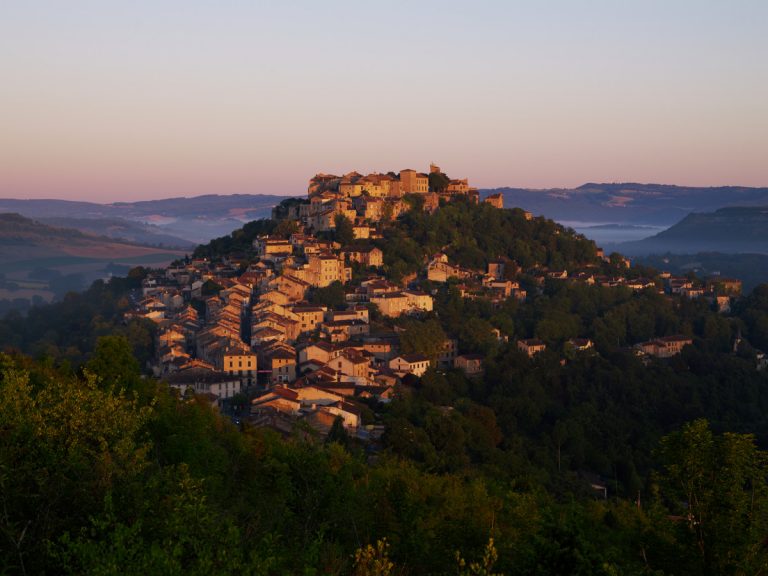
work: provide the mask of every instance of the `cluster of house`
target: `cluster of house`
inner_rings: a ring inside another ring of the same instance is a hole
[[[309,196],[330,192],[339,194],[345,197],[357,197],[363,195],[381,198],[399,198],[407,194],[429,194],[431,190],[429,174],[443,174],[439,166],[431,163],[428,174],[417,172],[412,169],[401,170],[398,174],[391,172],[385,174],[375,173],[364,176],[354,171],[339,177],[331,174],[318,174],[310,180],[308,190]],[[447,181],[445,187],[435,191],[442,194],[449,195],[463,194],[479,198],[478,189],[470,186],[467,179],[452,179]]]
[[[159,326],[154,373],[182,392],[193,391],[217,403],[245,392],[262,391],[251,403],[252,421],[288,431],[299,417],[322,432],[340,418],[344,426],[363,433],[359,399],[372,397],[387,403],[396,384],[411,376],[421,377],[431,365],[439,369],[458,368],[472,378],[484,372],[482,356],[458,353],[456,340],[446,340],[438,358],[400,353],[398,335],[371,328],[370,315],[374,305],[383,316],[395,317],[432,311],[433,295],[412,288],[408,278],[398,285],[377,273],[383,263],[383,252],[375,246],[342,246],[317,234],[335,227],[335,215],[342,214],[351,221],[355,238],[376,238],[378,220],[394,217],[404,209],[403,194],[424,195],[426,210],[437,206],[433,199],[461,195],[477,199],[477,192],[464,180],[450,180],[440,192],[429,190],[429,175],[405,169],[398,174],[348,174],[341,177],[319,174],[310,181],[308,202],[290,204],[284,218],[296,220],[298,231],[288,237],[260,236],[253,241],[254,258],[231,257],[216,263],[203,259],[189,259],[148,275],[142,283],[142,293],[129,315],[150,319]],[[437,284],[453,279],[464,298],[485,298],[497,304],[512,298],[524,300],[527,296],[517,279],[522,271],[512,260],[489,261],[486,271],[469,269],[450,262],[447,254],[437,253],[426,263],[422,275]],[[663,288],[656,280],[601,276],[589,267],[576,272],[538,268],[526,271],[535,288],[550,279],[644,290],[652,288],[690,297],[709,294],[723,307],[742,289],[738,281],[716,278],[701,289],[686,278],[663,277]],[[311,292],[337,282],[344,284],[346,307],[341,310],[308,303]],[[641,352],[660,357],[676,355],[690,339],[669,336],[638,345]],[[529,339],[517,341],[517,348],[532,358],[547,348],[543,341]],[[567,345],[576,352],[593,348],[591,340],[573,339]],[[352,267],[359,266],[371,273],[352,284]],[[493,205],[502,208],[503,200],[499,194],[486,200]],[[434,164],[430,172],[442,174]],[[498,340],[507,339],[496,329]]]
[[[530,339],[521,339],[517,341],[517,349],[531,358],[535,357],[539,353],[544,352],[547,348],[546,344],[541,339],[532,338]],[[585,338],[574,338],[568,340],[565,344],[564,348],[575,352],[584,352],[594,349],[594,344],[591,339]]]
[[[433,255],[426,268],[426,278],[433,282],[442,283],[452,279],[458,280],[456,286],[462,297],[471,299],[484,298],[496,304],[511,297],[521,301],[526,299],[527,291],[521,288],[518,278],[523,272],[537,290],[541,291],[547,281],[563,281],[608,287],[625,287],[638,291],[657,287],[654,280],[645,278],[631,279],[621,276],[607,276],[598,274],[595,270],[596,265],[588,265],[576,272],[570,272],[564,269],[550,269],[538,266],[524,271],[516,262],[508,259],[493,260],[489,262],[485,271],[466,268],[450,262],[448,257],[443,253]],[[625,266],[629,267],[629,259],[624,259]],[[604,257],[602,251],[598,249],[598,256]]]
[[[692,338],[681,335],[673,335],[655,339],[635,345],[634,349],[638,354],[660,358],[669,358],[680,353],[684,346],[693,344]],[[543,340],[535,339],[522,339],[517,341],[517,349],[531,358],[548,349]],[[593,350],[594,344],[591,339],[583,338],[569,339],[565,344],[565,348],[575,352],[583,352]]]
[[[157,354],[153,367],[155,374],[183,393],[191,390],[217,404],[246,391],[265,391],[252,402],[253,421],[282,429],[299,417],[325,432],[338,416],[346,426],[362,431],[356,399],[374,397],[385,403],[391,397],[394,385],[409,375],[422,376],[431,364],[445,369],[457,367],[472,377],[482,372],[480,357],[458,354],[456,340],[447,340],[439,359],[400,353],[397,333],[372,333],[369,308],[375,304],[382,315],[392,317],[431,311],[434,305],[432,295],[390,281],[374,272],[382,263],[382,251],[376,247],[343,247],[336,243],[319,240],[310,230],[283,238],[264,236],[254,239],[253,249],[258,258],[248,263],[229,259],[217,264],[204,259],[192,259],[149,274],[142,282],[142,292],[129,316],[145,317],[158,325]],[[326,287],[337,281],[345,285],[346,309],[340,310],[307,302],[311,290]],[[372,274],[351,285],[351,263],[369,268]]]
[[[737,279],[716,276],[708,279],[703,283],[687,277],[676,277],[665,273],[660,276],[664,282],[665,291],[670,294],[678,295],[689,298],[705,298],[721,312],[726,313],[730,311],[730,307],[733,299],[740,296],[742,292],[742,282]]]
[[[521,301],[526,299],[528,293],[520,287],[520,283],[516,280],[510,279],[521,269],[512,260],[495,260],[489,262],[485,271],[467,268],[451,263],[447,255],[443,253],[437,253],[427,262],[425,274],[429,281],[437,283],[444,283],[451,279],[458,279],[457,288],[463,298],[486,298],[496,305],[512,297]]]
[[[533,284],[541,287],[548,279],[608,287],[624,287],[636,291],[652,289],[662,294],[675,295],[691,298],[705,297],[721,312],[729,312],[732,299],[741,295],[742,283],[738,279],[714,277],[702,283],[686,277],[675,277],[667,273],[659,274],[659,282],[649,278],[631,279],[619,276],[614,277],[598,275],[588,270],[583,270],[569,274],[567,270],[554,270],[535,269],[527,271]],[[495,303],[511,297],[524,300],[528,293],[521,289],[518,281],[509,279],[522,271],[514,262],[506,260],[490,261],[485,274],[449,263],[448,258],[442,253],[434,256],[427,266],[427,279],[436,282],[446,282],[450,277],[461,281],[457,286],[464,298],[484,297]],[[637,353],[658,358],[669,358],[680,353],[684,346],[693,344],[689,336],[673,335],[653,339],[633,346]],[[532,358],[547,349],[546,343],[536,338],[518,340],[516,344],[518,350]],[[577,352],[582,352],[594,349],[594,342],[585,338],[575,338],[565,342],[565,348]],[[629,268],[629,259],[622,258],[623,265]],[[600,250],[598,256],[605,258]]]
[[[201,258],[148,275],[142,282],[142,295],[135,307],[127,316],[140,316],[154,321],[158,325],[156,358],[153,368],[156,376],[164,378],[171,386],[185,391],[190,389],[215,401],[236,395],[245,387],[253,385],[257,382],[257,358],[250,346],[243,341],[243,320],[248,316],[252,294],[260,275],[250,272],[239,274],[237,267],[230,264],[212,265]]]
[[[284,217],[297,221],[317,233],[335,229],[337,216],[343,216],[353,223],[354,238],[375,238],[376,231],[370,225],[383,221],[393,220],[409,208],[403,197],[414,193],[422,198],[424,210],[432,212],[439,207],[441,199],[448,201],[462,197],[474,203],[480,203],[479,190],[470,186],[467,179],[453,180],[443,179],[444,186],[437,188],[430,187],[430,175],[406,168],[398,173],[390,172],[385,174],[375,173],[364,175],[354,171],[342,176],[328,174],[318,174],[309,181],[307,201],[290,206]],[[497,208],[503,208],[503,194],[493,194],[483,201]],[[429,173],[442,175],[440,167],[432,164]]]
[[[432,295],[394,283],[375,273],[350,286],[350,261],[380,267],[382,255],[378,248],[346,249],[308,234],[293,234],[289,239],[261,236],[252,243],[259,260],[244,269],[236,262],[212,263],[202,259],[191,260],[149,275],[143,282],[142,297],[132,314],[151,319],[158,324],[158,347],[154,373],[181,391],[193,390],[219,403],[257,385],[267,392],[255,399],[252,407],[253,421],[281,428],[302,417],[318,429],[326,431],[338,416],[350,428],[360,428],[360,411],[354,399],[372,397],[386,403],[392,394],[393,386],[408,375],[422,376],[431,365],[441,369],[459,368],[469,376],[483,374],[483,357],[473,354],[458,354],[456,340],[447,340],[438,359],[400,353],[398,334],[372,334],[369,305],[374,304],[382,315],[392,317],[433,310]],[[456,277],[467,297],[478,297],[479,292],[492,301],[526,297],[517,280],[511,280],[520,269],[509,260],[490,261],[485,272],[467,269],[451,264],[445,254],[437,254],[425,265],[424,276],[437,283]],[[347,307],[341,311],[306,302],[310,289],[325,287],[336,281],[345,283]],[[547,348],[541,340],[518,340],[517,347],[531,358]],[[592,341],[575,339],[568,344],[576,351],[593,348]],[[541,278],[575,279],[565,273],[541,272]],[[497,330],[497,339],[507,339]]]
[[[685,346],[692,345],[693,341],[690,337],[682,335],[674,335],[670,336],[657,338],[649,341],[637,344],[635,348],[639,353],[658,358],[668,358],[680,354]]]
[[[609,276],[595,273],[587,268],[570,273],[566,270],[554,270],[534,269],[529,271],[529,276],[534,283],[540,287],[548,280],[559,280],[605,287],[624,287],[634,291],[655,290],[661,294],[676,295],[688,298],[704,298],[720,312],[729,313],[731,302],[742,294],[742,282],[737,279],[715,276],[703,282],[686,277],[673,276],[667,272],[660,273],[656,278],[629,278],[622,276]],[[449,266],[450,275],[460,278],[470,276],[467,272]],[[444,264],[435,264],[440,268],[435,272],[436,280],[442,273]],[[630,260],[622,257],[622,264],[629,269]],[[607,260],[602,251],[598,249],[598,256]],[[506,264],[501,262],[501,267]]]

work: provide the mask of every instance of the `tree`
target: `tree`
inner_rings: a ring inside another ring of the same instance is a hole
[[[127,277],[132,288],[139,288],[143,279],[147,276],[149,270],[141,266],[137,266],[129,270]]]
[[[459,338],[462,350],[487,354],[490,351],[497,345],[496,337],[493,331],[493,326],[486,320],[477,317],[473,317],[462,322],[459,332]]]
[[[351,244],[355,240],[354,235],[353,224],[344,214],[336,214],[334,218],[335,228],[334,236],[335,240],[343,246]]]
[[[498,559],[498,553],[495,547],[493,538],[490,538],[484,550],[482,559],[478,562],[472,562],[468,564],[462,557],[459,552],[456,552],[456,559],[458,567],[458,574],[461,576],[503,576],[499,573],[493,572],[494,565]]]
[[[204,296],[213,296],[218,294],[223,288],[222,286],[210,279],[202,285],[201,290],[201,294]]]
[[[299,228],[299,223],[294,220],[281,220],[276,226],[274,231],[274,235],[283,238],[287,239],[294,233],[298,232]]]
[[[134,356],[131,345],[126,336],[101,336],[97,341],[96,347],[93,355],[86,365],[87,370],[95,375],[104,387],[112,389],[116,392],[122,390],[130,390],[134,388],[140,379],[140,368],[138,362]]]
[[[142,408],[124,394],[107,392],[97,385],[95,377],[87,375],[83,380],[43,370],[32,373],[13,366],[7,357],[0,355],[0,365],[11,366],[0,373],[0,420],[3,432],[0,438],[0,565],[20,573],[44,573],[58,538],[67,532],[77,532],[91,517],[100,513],[107,495],[117,493],[128,494],[141,481],[148,464],[146,456],[150,447],[142,433],[151,415],[150,408]]]
[[[231,520],[219,517],[207,502],[200,480],[192,479],[185,466],[168,468],[164,473],[151,477],[148,482],[148,492],[136,511],[127,520],[120,517],[123,511],[117,510],[109,497],[103,514],[91,519],[91,525],[72,535],[66,534],[62,537],[58,561],[64,573],[141,576],[145,574],[183,574],[191,576],[202,576],[206,574],[246,574],[250,573],[240,546],[241,536]],[[207,538],[199,538],[202,533],[208,534]]]
[[[239,413],[244,407],[248,406],[249,400],[247,395],[243,392],[239,392],[231,397],[230,402],[232,406],[236,413]]]
[[[408,320],[405,325],[405,330],[400,337],[401,352],[408,354],[416,353],[426,355],[435,363],[438,356],[447,337],[440,324],[436,319],[431,319],[424,321]]]
[[[325,442],[326,444],[337,443],[346,449],[349,448],[351,440],[348,433],[345,428],[343,419],[341,416],[337,416],[334,420]]]
[[[394,563],[389,560],[389,545],[385,538],[377,541],[375,547],[370,544],[356,550],[353,576],[391,576],[395,567]]]
[[[382,320],[383,316],[378,305],[370,302],[366,304],[369,315],[370,322],[374,323],[378,323]]]
[[[680,524],[680,541],[699,560],[701,573],[717,574],[761,572],[768,564],[768,553],[764,545],[765,535],[768,531],[768,454],[757,449],[753,435],[728,433],[715,436],[706,420],[700,419],[684,426],[682,430],[662,438],[659,454],[663,468],[659,481],[661,492],[672,511],[683,516],[684,520]]]
[[[450,180],[444,173],[440,172],[433,172],[428,175],[429,183],[429,187],[431,191],[436,192],[444,192],[448,187]]]
[[[381,215],[381,222],[390,222],[393,218],[394,211],[393,210],[393,204],[390,202],[386,202],[383,207]]]
[[[345,293],[343,284],[337,280],[325,287],[314,288],[309,300],[314,304],[320,306],[325,306],[329,308],[339,308],[345,304]]]

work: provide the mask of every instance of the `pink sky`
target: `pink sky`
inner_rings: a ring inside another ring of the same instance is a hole
[[[411,167],[424,170],[434,160],[452,177],[468,177],[476,186],[569,187],[588,182],[636,181],[692,185],[768,186],[768,39],[768,2],[642,2],[633,7],[605,0],[581,3],[494,2],[393,2],[386,7],[341,1],[323,3],[233,2],[135,2],[119,7],[96,1],[65,3],[50,1],[10,1],[0,22],[0,197],[85,199],[105,202],[215,193],[304,194],[308,178],[317,172],[384,171]]]

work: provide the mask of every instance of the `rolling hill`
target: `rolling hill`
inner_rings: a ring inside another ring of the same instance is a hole
[[[185,249],[195,248],[196,244],[189,240],[164,232],[162,228],[136,221],[132,221],[122,218],[85,218],[63,217],[40,218],[39,222],[58,228],[64,228],[75,229],[85,233],[147,245],[162,247]]]
[[[185,255],[183,251],[126,242],[103,236],[90,235],[75,229],[53,227],[24,217],[18,214],[0,214],[0,299],[33,298],[37,296],[48,300],[69,290],[82,289],[96,279],[106,277],[112,274],[124,274],[132,267],[140,265],[159,267]]]
[[[691,187],[656,184],[618,183],[609,184],[588,183],[573,189],[543,189],[499,188],[480,191],[483,196],[501,192],[504,196],[506,206],[518,206],[534,213],[563,222],[606,223],[628,223],[640,225],[671,226],[692,212],[709,212],[728,206],[768,206],[768,187],[755,188],[735,186],[709,187]]]
[[[632,242],[626,242],[618,245],[619,251],[632,255],[658,253],[669,253],[688,254],[701,252],[740,253],[768,253],[768,206],[760,207],[728,207],[705,213],[691,213],[670,228],[648,238]]]
[[[60,200],[40,200],[0,199],[0,212],[12,212],[41,221],[50,218],[52,222],[105,235],[116,236],[151,244],[180,245],[175,239],[179,239],[195,245],[226,234],[252,220],[269,216],[273,207],[283,200],[284,196],[236,194],[232,195],[207,195],[189,198],[182,197],[157,200],[106,204]],[[147,238],[141,238],[140,230],[131,229],[128,223],[145,227]],[[166,236],[167,241],[157,240],[158,236]],[[83,222],[91,219],[97,222]],[[119,230],[113,234],[111,230]]]

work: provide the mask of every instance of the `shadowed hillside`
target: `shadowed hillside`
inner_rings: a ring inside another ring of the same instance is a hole
[[[72,290],[81,290],[94,280],[116,274],[126,274],[129,268],[138,265],[163,266],[184,255],[183,251],[120,241],[103,236],[90,235],[75,229],[52,227],[16,214],[0,214],[0,300],[33,299],[37,297],[48,300]]]
[[[725,253],[768,253],[768,207],[726,207],[711,213],[692,213],[670,228],[655,235],[639,241],[623,243],[618,248],[626,254],[674,253],[720,252]]]
[[[59,200],[36,200],[0,199],[0,212],[13,212],[34,219],[59,218],[77,219],[77,221],[61,222],[66,225],[93,231],[94,224],[83,224],[82,220],[119,219],[136,223],[141,226],[149,224],[152,234],[165,234],[185,240],[194,244],[203,243],[232,231],[246,222],[270,215],[272,207],[278,204],[285,196],[237,194],[233,195],[207,195],[189,198],[183,197],[146,201],[105,204]],[[158,242],[150,239],[144,241],[154,244],[160,243],[178,245],[178,241]],[[107,227],[102,233],[111,236],[120,236],[109,232]]]

